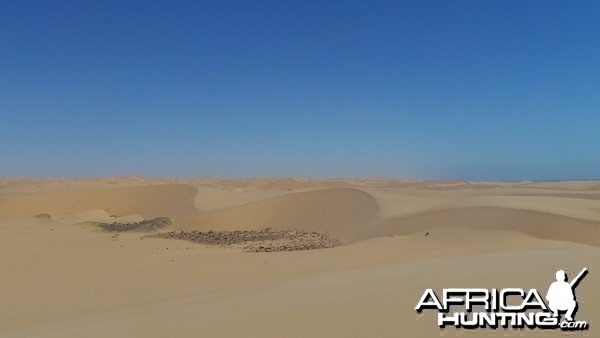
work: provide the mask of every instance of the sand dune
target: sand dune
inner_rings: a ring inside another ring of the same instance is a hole
[[[47,230],[30,225],[9,226],[12,236],[0,236],[0,246],[19,257],[19,265],[10,265],[11,257],[0,255],[0,264],[11,267],[0,290],[5,305],[0,308],[0,326],[3,337],[106,337],[118,335],[132,337],[197,336],[234,337],[324,336],[328,337],[371,336],[385,337],[404,336],[408,329],[412,337],[435,337],[441,335],[430,314],[418,315],[412,310],[424,287],[472,286],[481,287],[514,286],[546,288],[557,266],[577,269],[584,263],[595,272],[600,258],[598,249],[562,242],[540,240],[509,232],[481,232],[464,229],[434,229],[428,237],[423,235],[377,238],[333,249],[304,252],[249,254],[228,250],[207,250],[201,247],[186,248],[187,244],[176,246],[170,241],[123,236],[115,241],[72,227],[60,229],[47,240],[37,234],[48,234]],[[578,316],[591,319],[600,314],[600,307],[593,300],[600,290],[592,274],[578,290],[578,297],[585,301]],[[524,332],[509,330],[492,331],[456,332],[460,336],[522,336]],[[537,336],[558,336],[561,332],[536,331]],[[29,240],[34,247],[23,249],[22,240]],[[23,234],[17,244],[17,233]]]
[[[341,239],[360,231],[376,219],[379,209],[377,202],[372,196],[360,190],[348,188],[334,188],[307,192],[291,193],[284,195],[218,211],[203,213],[179,228],[187,230],[198,229],[220,229],[224,230],[247,229],[261,229],[265,227],[270,227],[278,229],[300,229],[310,231],[326,232]]]
[[[460,208],[488,206],[515,209],[536,211],[575,218],[580,218],[588,220],[600,221],[600,201],[592,199],[582,198],[578,195],[570,196],[566,195],[560,196],[536,196],[531,195],[527,196],[483,196],[464,198],[440,205],[439,208],[443,209]]]
[[[533,236],[598,245],[598,225],[600,221],[600,202],[594,198],[580,198],[593,195],[575,191],[557,192],[556,188],[566,184],[552,183],[544,196],[538,188],[523,190],[522,184],[515,188],[513,184],[501,189],[486,190],[472,189],[457,192],[456,187],[471,184],[466,181],[447,181],[417,182],[421,189],[404,182],[409,188],[356,188],[317,188],[318,181],[288,180],[258,181],[259,185],[276,184],[276,191],[229,191],[213,188],[199,187],[187,184],[153,184],[112,188],[111,179],[102,179],[93,186],[90,182],[62,191],[47,191],[58,184],[68,182],[67,186],[73,186],[75,181],[30,182],[25,179],[12,179],[3,181],[30,189],[8,189],[10,193],[0,194],[0,219],[28,218],[40,213],[48,213],[65,221],[104,221],[109,216],[129,217],[130,219],[168,217],[174,220],[173,228],[185,230],[257,230],[269,227],[280,229],[296,229],[328,233],[340,239],[354,241],[375,236],[406,234],[427,229],[447,226],[519,231]],[[281,190],[281,185],[290,185],[292,181],[301,184],[309,182],[312,188],[299,192]],[[367,181],[333,181],[351,186],[369,185]],[[586,188],[595,184],[576,182],[575,187]],[[92,214],[103,210],[107,215]],[[256,179],[251,179],[252,186],[257,184]],[[136,179],[127,182],[140,182],[144,180]],[[327,186],[332,182],[326,181],[322,185]],[[38,192],[39,185],[45,188]]]
[[[213,211],[225,209],[253,202],[269,198],[280,196],[290,192],[286,191],[247,191],[227,190],[210,187],[205,187],[199,186],[197,194],[194,203],[196,208],[202,211]]]
[[[566,269],[571,275],[585,265],[592,271],[576,290],[580,306],[577,317],[593,323],[583,336],[598,336],[593,321],[600,315],[600,307],[595,301],[600,293],[595,276],[600,260],[600,208],[596,190],[600,181],[553,182],[517,182],[417,181],[363,178],[336,180],[295,179],[150,179],[136,178],[68,179],[35,180],[22,178],[0,179],[0,337],[196,337],[342,337],[537,336],[564,336],[563,332],[554,330],[439,330],[432,314],[417,314],[413,308],[425,287],[534,287],[544,291],[558,269]],[[142,233],[107,233],[95,228],[73,225],[88,221],[134,223],[154,217],[171,217],[174,222],[167,230],[220,230],[297,229],[326,233],[345,242],[342,246],[321,250],[255,253],[170,239],[140,237]]]
[[[350,188],[338,188],[286,194],[271,198],[264,199],[268,194],[255,194],[248,200],[264,197],[260,200],[214,211],[202,212],[195,207],[200,195],[205,199],[223,200],[223,192],[203,189],[199,191],[191,185],[177,184],[165,184],[134,187],[90,189],[84,189],[33,194],[25,193],[14,196],[0,196],[0,219],[28,218],[41,213],[48,213],[56,217],[71,214],[94,210],[103,210],[110,214],[119,216],[140,215],[146,218],[167,217],[174,219],[174,229],[197,230],[221,230],[244,229],[254,230],[269,227],[281,229],[297,229],[327,232],[342,238],[357,231],[374,220],[379,210],[378,205],[374,198],[365,192]],[[93,216],[90,220],[97,221],[99,216]],[[75,219],[82,221],[81,217]]]
[[[394,218],[386,221],[369,235],[375,237],[387,235],[404,235],[435,228],[444,227],[462,227],[480,230],[505,230],[521,232],[532,236],[546,239],[567,241],[591,245],[600,246],[600,222],[529,210],[515,209],[496,207],[469,207],[465,208],[446,209],[430,211],[414,215]]]
[[[173,216],[183,213],[187,213],[194,209],[193,202],[196,195],[196,189],[188,185],[166,184],[162,185],[151,185],[135,187],[92,189],[86,189],[41,193],[22,193],[18,195],[4,197],[0,196],[0,219],[25,218],[41,213],[48,213],[54,215],[62,215],[94,209],[100,209],[112,214],[121,215],[140,214],[146,217]]]

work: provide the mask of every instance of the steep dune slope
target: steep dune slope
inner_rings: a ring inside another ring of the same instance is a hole
[[[14,179],[0,181],[0,337],[354,337],[529,336],[562,337],[571,335],[599,337],[594,321],[600,314],[598,272],[600,268],[600,202],[595,191],[582,191],[599,182],[566,184],[500,183],[493,189],[480,189],[462,181],[438,181],[417,186],[405,181],[359,179],[354,186],[334,187],[316,181],[282,180],[265,190],[260,189],[269,179],[216,179],[143,181],[136,179],[104,179],[99,181],[57,180],[46,181]],[[566,270],[570,279],[585,266],[591,271],[575,290],[579,308],[575,319],[591,321],[589,331],[486,329],[438,329],[434,311],[417,314],[414,308],[425,288],[473,287],[484,288],[535,288],[544,294],[558,269]],[[104,233],[73,224],[91,219],[136,220],[140,217],[173,217],[173,229],[222,230],[260,229],[266,227],[327,232],[347,244],[322,250],[249,253],[226,247],[198,245],[189,242],[143,237],[138,233]],[[31,218],[38,213],[52,213],[53,219]],[[298,181],[298,190],[288,188]]]
[[[506,230],[522,232],[535,237],[556,240],[567,241],[600,246],[600,222],[578,218],[564,216],[537,211],[496,207],[467,207],[428,211],[413,215],[393,218],[386,221],[369,233],[367,237],[376,237],[390,235],[405,235],[428,229],[444,227],[460,227],[484,230]]]
[[[569,217],[585,219],[595,221],[600,221],[600,201],[571,195],[557,196],[537,196],[533,195],[523,196],[512,196],[481,196],[461,198],[455,200],[439,206],[440,209],[468,208],[469,207],[494,207],[535,211]]]
[[[221,210],[254,202],[260,200],[280,196],[289,193],[289,191],[241,191],[230,189],[226,190],[207,187],[197,187],[198,191],[194,203],[196,208],[202,211],[212,211]]]
[[[376,219],[379,209],[377,202],[372,196],[360,190],[349,188],[336,188],[330,189],[287,194],[273,198],[258,201],[235,207],[217,211],[191,215],[183,218],[185,224],[178,222],[177,227],[187,230],[198,229],[221,229],[232,230],[241,229],[248,230],[269,227],[280,229],[299,229],[311,231],[327,232],[342,239],[358,231],[364,230],[366,225]]]
[[[36,193],[22,193],[17,195],[0,197],[0,219],[28,218],[41,213],[47,213],[56,217],[91,210],[102,210],[115,215],[141,215],[146,218],[161,217],[169,217],[174,219],[174,229],[191,230],[255,230],[270,227],[280,229],[299,229],[309,231],[327,232],[341,239],[365,230],[365,226],[375,220],[379,211],[378,202],[370,195],[360,190],[349,188],[337,188],[286,194],[216,211],[204,212],[197,209],[194,204],[197,197],[198,189],[190,185],[180,184],[164,184],[133,187],[71,190],[67,191]],[[203,199],[220,198],[206,189],[200,189]]]

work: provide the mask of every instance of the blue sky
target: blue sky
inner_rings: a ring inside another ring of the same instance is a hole
[[[521,180],[530,179],[600,178],[600,2],[594,1],[4,1],[0,2],[0,176],[81,177],[134,175],[157,176],[304,176],[327,177],[368,176]]]

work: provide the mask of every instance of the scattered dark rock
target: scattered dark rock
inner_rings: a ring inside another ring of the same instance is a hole
[[[143,232],[147,232],[156,231],[164,228],[168,226],[172,223],[172,219],[165,217],[157,217],[157,218],[146,220],[140,222],[128,223],[115,223],[93,222],[86,222],[84,223],[94,225],[105,231],[115,232],[134,231]]]
[[[213,245],[223,247],[240,246],[244,251],[251,252],[293,251],[331,248],[342,244],[339,240],[329,237],[329,235],[315,232],[309,232],[294,230],[275,230],[270,228],[266,228],[258,231],[216,231],[210,230],[206,232],[197,231],[185,232],[181,231],[177,232],[173,231],[147,236],[148,237],[185,240],[196,243]]]
[[[52,216],[46,213],[41,213],[34,216],[32,217],[41,220],[52,220]]]

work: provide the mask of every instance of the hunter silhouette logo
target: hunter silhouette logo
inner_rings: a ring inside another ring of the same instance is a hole
[[[577,303],[575,297],[574,290],[579,282],[588,272],[587,268],[585,268],[568,284],[566,273],[562,270],[556,271],[556,281],[551,284],[546,297],[549,307],[552,310],[554,318],[559,316],[559,311],[567,311],[565,316],[568,321],[573,321],[573,315],[577,308]]]
[[[440,328],[451,326],[468,329],[483,328],[510,328],[536,328],[570,330],[584,330],[589,328],[588,321],[575,321],[574,317],[578,307],[574,290],[588,272],[588,268],[584,268],[568,283],[567,274],[562,270],[557,271],[555,275],[556,281],[551,284],[546,294],[547,305],[536,289],[525,290],[520,288],[488,289],[478,288],[455,288],[443,289],[441,301],[433,289],[426,289],[414,309],[419,313],[426,309],[437,309],[437,323]],[[449,312],[453,306],[462,308],[452,313]],[[563,311],[565,315],[565,320],[559,321]],[[480,312],[475,312],[476,307]]]

